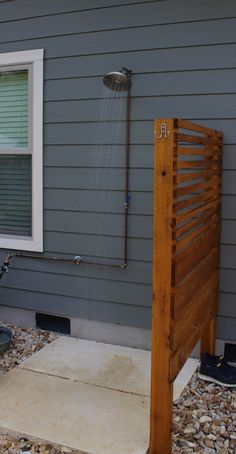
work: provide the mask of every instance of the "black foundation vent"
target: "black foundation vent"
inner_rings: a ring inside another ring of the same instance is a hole
[[[36,327],[41,329],[44,330],[52,331],[64,334],[71,334],[70,319],[53,315],[38,313],[36,313]]]

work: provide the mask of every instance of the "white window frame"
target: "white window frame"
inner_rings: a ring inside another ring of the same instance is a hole
[[[37,49],[17,52],[0,53],[0,70],[15,70],[20,69],[24,66],[29,69],[29,128],[28,132],[29,148],[30,152],[22,150],[9,150],[0,149],[0,154],[17,154],[18,151],[19,155],[27,154],[31,153],[32,165],[32,237],[24,236],[0,234],[0,248],[42,252],[43,250],[43,57],[44,49]]]

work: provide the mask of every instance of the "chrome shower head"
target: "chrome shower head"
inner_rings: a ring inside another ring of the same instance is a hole
[[[108,74],[104,76],[103,81],[104,85],[108,88],[114,91],[116,91],[123,92],[128,91],[131,86],[131,71],[126,68],[122,68],[122,70],[120,71],[109,72]]]

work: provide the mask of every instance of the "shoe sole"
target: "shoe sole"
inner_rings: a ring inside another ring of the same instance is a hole
[[[236,387],[236,383],[234,384],[227,384],[211,377],[204,375],[203,375],[199,373],[198,376],[198,378],[208,382],[210,382],[218,384],[218,385],[227,387],[232,388]]]

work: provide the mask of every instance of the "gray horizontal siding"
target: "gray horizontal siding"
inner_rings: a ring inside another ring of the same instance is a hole
[[[90,76],[96,76],[105,74],[113,68],[119,68],[123,65],[133,68],[134,73],[164,72],[166,71],[203,70],[215,68],[235,68],[235,55],[236,45],[230,43],[222,45],[188,47],[127,52],[114,53],[85,56],[46,59],[45,64],[47,74],[46,79],[56,79],[76,77],[77,74],[79,77]]]
[[[156,111],[163,112],[164,118],[170,111],[172,116],[176,117],[179,112],[186,118],[192,117],[193,111],[196,118],[206,119],[211,118],[216,118],[220,104],[222,118],[235,118],[236,114],[236,94],[229,94],[176,96],[158,96],[133,98],[132,107],[132,120],[136,121],[150,120],[155,117]],[[45,123],[70,123],[70,128],[73,128],[73,123],[80,122],[97,122],[99,119],[99,100],[72,100],[70,101],[59,101],[56,103],[45,102]],[[201,105],[207,101],[204,112]],[[60,127],[53,126],[56,132]],[[70,133],[74,129],[69,129]]]
[[[236,270],[234,269],[221,269],[221,284],[220,288],[223,292],[232,293],[236,293]]]
[[[99,7],[97,1],[98,0],[60,0],[60,6],[58,9],[58,0],[50,0],[50,2],[47,0],[40,0],[40,3],[38,2],[33,3],[31,0],[21,0],[21,7],[16,9],[16,2],[11,0],[0,0],[8,2],[8,4],[4,6],[1,5],[1,10],[3,17],[1,18],[1,22],[11,21],[16,20],[41,16],[49,15],[62,14],[66,12],[87,10],[97,8],[102,8],[110,6],[117,6],[117,0],[99,0]],[[124,0],[120,0],[118,3],[119,5],[126,4],[139,3],[143,3],[150,0],[126,0],[124,3]]]
[[[222,200],[222,214],[223,218],[228,219],[236,219],[236,209],[235,211],[236,203],[236,195],[223,195]]]
[[[46,145],[86,145],[85,140],[87,140],[87,144],[96,145],[97,137],[97,126],[87,122],[81,123],[75,122],[77,123],[63,123],[63,129],[61,124],[45,124],[44,141]],[[234,128],[234,124],[235,120],[231,119],[213,119],[209,120],[204,118],[204,113],[202,113],[204,119],[197,117],[187,118],[196,122],[200,122],[208,127],[220,126],[224,132],[224,142],[228,145],[236,143],[236,132]],[[134,144],[153,144],[153,121],[136,121],[131,123],[131,139]],[[104,144],[109,143],[109,140],[104,139]],[[157,108],[160,117],[161,110]]]
[[[82,122],[67,123],[63,122],[63,130],[60,123],[56,124],[50,124],[45,123],[44,132],[44,141],[45,145],[84,145],[88,144],[97,145],[98,130],[101,125],[87,122]],[[138,122],[136,121],[131,123],[131,141],[135,144],[151,144],[153,141],[153,121],[142,121]],[[111,138],[105,136],[103,139],[104,144],[109,143]],[[124,144],[124,140],[121,136],[120,142]],[[100,151],[98,149],[94,151]],[[56,105],[54,105],[55,109]]]
[[[235,77],[236,73],[236,1],[202,0],[159,1],[139,0],[57,0],[34,2],[27,0],[14,0],[0,4],[0,52],[6,52],[44,47],[45,51],[44,86],[44,247],[45,253],[72,257],[78,253],[86,258],[101,257],[120,263],[123,257],[124,199],[124,143],[125,122],[118,124],[123,134],[112,147],[112,159],[107,147],[97,147],[98,132],[102,125],[98,112],[102,88],[101,78],[104,73],[125,66],[133,70],[131,121],[130,187],[131,192],[128,252],[130,261],[127,270],[85,265],[77,266],[19,259],[14,260],[9,275],[2,279],[0,293],[1,303],[41,311],[150,328],[151,312],[152,224],[153,204],[153,120],[157,117],[183,117],[223,131],[225,145],[223,158],[221,280],[221,292],[218,322],[218,336],[235,340],[236,308],[235,302],[236,262],[236,131],[235,127],[236,109]],[[109,143],[111,137],[105,137],[102,142]]]
[[[28,40],[36,47],[46,47],[46,58],[60,58],[69,56],[88,55],[121,52],[139,51],[143,50],[152,49],[175,48],[188,46],[211,45],[235,42],[234,30],[235,24],[235,18],[231,19],[221,19],[211,22],[207,21],[197,22],[167,24],[160,27],[159,25],[151,25],[145,28],[142,26],[135,26],[124,31],[124,29],[111,29],[97,32],[85,33],[79,31],[78,33],[60,34],[55,31],[55,36],[35,38],[25,38],[23,42],[16,38],[16,40],[6,40],[5,44],[0,44],[0,51],[5,51],[5,49],[11,49],[14,44],[15,50],[19,50],[21,45],[26,46]],[[95,53],[95,45],[99,51]],[[232,26],[228,27],[229,23]]]
[[[81,299],[98,300],[117,303],[126,305],[127,304],[138,306],[151,306],[151,288],[149,284],[136,283],[136,292],[133,292],[133,283],[131,282],[120,281],[118,286],[117,281],[108,280],[99,278],[99,279],[87,277],[71,276],[68,275],[54,274],[53,279],[51,274],[43,272],[27,271],[28,281],[25,280],[25,271],[16,269],[9,275],[8,279],[4,282],[3,286],[13,288],[36,292],[40,289],[40,293],[52,293],[56,295],[67,296],[78,298],[79,294]]]
[[[85,234],[77,234],[61,232],[45,232],[44,239],[44,251],[68,254],[77,254],[85,256],[91,256],[95,255],[101,257],[123,259],[123,237],[116,238],[105,236],[101,239],[101,236],[93,236]],[[152,243],[150,239],[129,238],[129,251],[128,249],[130,259],[137,260],[145,260],[150,261],[152,257]]]
[[[85,33],[109,29],[111,30],[125,28],[145,26],[149,26],[157,23],[159,25],[167,23],[201,20],[206,20],[210,18],[224,18],[232,15],[232,0],[223,5],[216,7],[213,0],[208,1],[208,8],[203,0],[199,1],[197,5],[193,0],[189,2],[188,8],[186,8],[186,1],[182,0],[182,7],[171,2],[171,9],[167,2],[156,2],[152,1],[138,4],[130,5],[118,0],[115,4],[113,1],[114,8],[98,8],[83,10],[79,11],[78,5],[76,10],[66,12],[62,10],[63,14],[55,14],[60,11],[60,4],[55,5],[54,14],[49,15],[45,9],[46,14],[42,17],[31,17],[19,20],[15,28],[15,20],[11,21],[9,17],[4,21],[4,11],[1,11],[1,24],[0,37],[1,41],[9,41],[30,39],[45,36],[49,36],[76,33]],[[43,3],[40,10],[44,12]],[[16,0],[14,4],[17,9]],[[170,13],[172,17],[170,20]]]
[[[217,324],[217,329],[218,337],[224,339],[235,341],[235,317],[234,319],[231,315],[230,317],[218,317]]]
[[[233,293],[224,293],[222,292],[220,296],[219,315],[219,316],[232,317],[236,318],[236,313],[235,294]]]
[[[102,167],[110,168],[114,167],[114,161],[116,164],[116,168],[125,168],[125,151],[123,145],[117,145],[112,147],[113,161],[109,160],[110,152],[109,146],[107,149],[102,147],[98,149],[95,145],[84,145],[78,149],[78,145],[56,146],[44,146],[44,163],[45,167],[55,167],[55,156],[56,158],[56,167],[71,167],[90,168],[94,167],[98,164]],[[130,146],[130,168],[153,168],[153,145],[141,145]]]
[[[104,212],[105,206],[107,212],[114,213],[119,213],[123,212],[124,202],[124,191],[115,191],[109,193],[109,201],[107,196],[107,192],[89,191],[83,190],[83,191],[71,189],[45,189],[44,191],[45,209],[52,210],[72,211],[93,212]],[[130,214],[152,214],[153,210],[153,193],[144,192],[146,193],[132,191],[130,207]],[[99,201],[102,196],[106,200],[106,204],[99,204]]]
[[[144,3],[156,3],[152,0],[121,0],[99,0],[99,7],[97,0],[60,0],[60,5],[57,0],[42,0],[35,4],[30,0],[22,0],[20,7],[16,7],[16,0],[13,2],[9,1],[8,5],[1,5],[1,11],[2,13],[1,22],[40,16],[60,14],[67,12],[95,9],[95,15],[97,9],[112,6],[117,7],[121,5]],[[197,6],[195,0],[188,0],[188,8],[185,0],[179,0],[178,4],[172,3],[171,5],[172,13],[170,17],[170,4],[164,3],[158,6],[156,21],[158,24],[176,22],[192,21],[190,20],[213,19],[224,17],[230,17],[232,13],[233,0],[225,0],[224,4],[215,2],[214,0],[208,1],[206,5],[205,0],[199,0]],[[140,20],[139,14],[135,20]],[[133,10],[134,14],[137,11]]]
[[[132,88],[132,97],[156,96],[158,87],[159,96],[168,96],[183,95],[183,83],[185,87],[185,91],[184,95],[190,95],[224,93],[235,93],[235,87],[234,80],[236,76],[236,69],[218,69],[214,70],[204,70],[194,73],[189,70],[170,73],[166,72],[152,74],[135,74],[135,83]],[[101,91],[101,77],[82,77],[80,78],[72,78],[69,84],[67,79],[46,80],[45,85],[45,101],[77,100],[98,98]]]
[[[79,169],[71,167],[67,168],[56,167],[54,168],[46,168],[44,174],[45,178],[44,179],[45,188],[61,188],[89,190],[90,189],[97,190],[116,190],[121,191],[124,189],[125,181],[124,169],[113,169],[93,168],[88,170],[86,169]],[[153,171],[150,169],[130,169],[130,191],[151,191],[153,187]],[[109,199],[109,194],[107,194],[104,202]]]
[[[235,171],[234,171],[229,170],[224,172],[224,177],[222,185],[222,191],[224,194],[228,194],[231,195],[236,193],[236,186],[235,175]]]
[[[236,220],[229,219],[231,220],[223,220],[222,222],[221,241],[222,243],[227,244],[236,244]]]
[[[124,231],[124,218],[123,214],[97,213],[69,212],[65,215],[64,211],[54,211],[45,211],[44,222],[45,230],[50,231],[81,233],[86,232],[91,235],[96,235],[118,236],[123,237]],[[129,236],[137,238],[152,238],[152,216],[144,216],[130,215],[130,223]]]
[[[78,150],[78,145],[49,145],[44,147],[44,163],[45,167],[69,167],[92,168],[99,164],[101,167],[112,168],[115,164],[109,160],[110,150],[102,147],[98,149],[94,143],[89,145],[83,144]],[[130,146],[130,168],[134,169],[139,168],[144,169],[153,168],[153,144],[146,144],[144,145],[136,144]],[[222,167],[225,170],[236,170],[236,160],[235,145],[225,145],[224,149]],[[116,145],[112,147],[112,151],[116,165],[116,168],[125,168],[125,151],[123,145]]]
[[[221,267],[225,269],[229,268],[230,269],[236,269],[236,246],[231,244],[222,244],[221,247]]]
[[[10,272],[14,277],[14,269],[41,272],[46,272],[52,275],[56,274],[60,275],[60,274],[82,278],[86,277],[99,279],[103,279],[120,282],[125,282],[147,284],[151,284],[151,272],[152,264],[150,260],[150,262],[138,260],[139,261],[130,260],[129,265],[125,272],[125,274],[121,268],[107,267],[92,267],[84,262],[83,266],[71,266],[71,264],[58,261],[56,269],[54,263],[50,261],[43,262],[38,260],[22,259],[18,258],[12,262]],[[65,254],[65,257],[69,258],[73,258],[73,255]],[[5,254],[1,253],[1,258],[3,258]],[[1,284],[3,285],[8,282],[2,282]]]
[[[12,301],[12,306],[42,312],[49,312],[58,315],[68,315],[68,306],[70,309],[70,316],[102,321],[114,323],[114,320],[118,320],[122,324],[127,325],[127,321],[130,326],[150,327],[151,319],[151,307],[134,306],[127,304],[118,304],[109,302],[97,301],[99,300],[93,301],[52,294],[36,292],[26,291],[18,289],[13,289],[3,288],[1,292],[1,303],[4,305],[9,305],[9,301]]]

